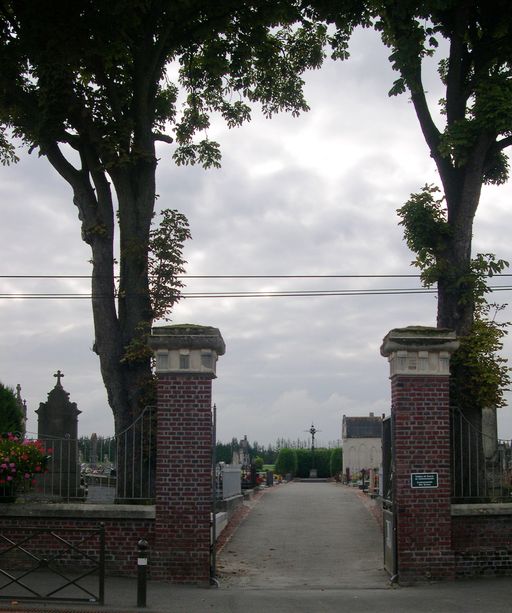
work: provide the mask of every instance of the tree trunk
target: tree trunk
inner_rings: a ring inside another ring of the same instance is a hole
[[[56,145],[45,151],[50,162],[72,187],[82,226],[82,239],[90,245],[92,252],[92,306],[95,335],[94,350],[99,356],[102,377],[114,418],[116,436],[124,433],[140,415],[145,406],[154,403],[150,357],[145,341],[152,322],[152,312],[147,263],[150,228],[155,199],[155,174],[156,162],[153,156],[122,167],[115,167],[110,172],[116,191],[119,209],[120,242],[121,248],[119,289],[116,293],[114,274],[114,212],[110,184],[97,156],[92,155],[90,150],[81,152],[82,170],[78,171],[66,161]],[[118,483],[125,489],[120,498],[147,498],[141,485],[142,461],[125,463],[129,454],[132,461],[134,453],[139,460],[143,447],[127,447],[122,438],[118,443]]]

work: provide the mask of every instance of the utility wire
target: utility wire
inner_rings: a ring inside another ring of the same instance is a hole
[[[419,274],[325,274],[321,275],[178,275],[177,278],[182,279],[320,279],[337,278],[360,279],[385,278],[420,278]],[[0,279],[91,279],[93,275],[0,275]],[[496,277],[511,277],[512,273],[502,273],[494,275]],[[120,278],[116,274],[113,278]]]
[[[232,298],[266,298],[289,297],[318,297],[341,296],[373,296],[394,295],[437,294],[436,288],[384,288],[380,289],[345,289],[323,290],[295,290],[257,291],[225,291],[185,292],[181,293],[181,297],[187,299]],[[0,293],[0,299],[69,299],[76,300],[93,298],[92,293]],[[512,291],[512,286],[490,286],[491,291]],[[93,299],[110,299],[111,296],[96,295]]]
[[[401,274],[373,275],[352,275],[329,274],[325,275],[176,275],[180,279],[313,279],[336,278],[419,278],[420,274]],[[9,279],[91,279],[93,275],[0,275],[0,278]],[[117,274],[113,278],[120,278]]]

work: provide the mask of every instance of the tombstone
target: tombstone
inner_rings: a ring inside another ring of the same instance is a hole
[[[21,396],[21,385],[18,383],[16,387],[16,402],[21,413],[22,417],[22,430],[21,434],[24,436],[26,432],[27,410],[26,400],[23,400]]]
[[[96,433],[92,433],[91,438],[91,445],[90,464],[94,466],[98,463],[98,454],[97,450],[98,444],[98,438]]]
[[[57,378],[56,386],[49,392],[47,403],[41,403],[36,411],[38,415],[38,438],[52,451],[45,482],[45,490],[50,489],[52,495],[68,499],[82,497],[83,493],[80,487],[80,475],[78,459],[78,415],[82,412],[77,409],[77,404],[69,401],[69,394],[62,388],[61,379],[64,375],[59,371],[53,376]]]

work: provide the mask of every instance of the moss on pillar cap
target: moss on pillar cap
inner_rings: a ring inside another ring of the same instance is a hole
[[[212,349],[219,355],[224,355],[225,351],[225,344],[220,332],[217,328],[209,326],[205,326],[193,324],[177,324],[173,325],[157,326],[152,328],[152,332],[149,340],[149,344],[152,349]]]
[[[459,348],[459,343],[455,332],[449,329],[423,326],[408,326],[410,327],[392,329],[384,338],[380,350],[382,356],[387,357],[393,352],[402,350],[421,351],[443,351],[452,352]]]

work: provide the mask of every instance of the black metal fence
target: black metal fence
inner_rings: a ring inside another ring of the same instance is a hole
[[[10,533],[0,533],[0,598],[13,600],[62,601],[104,603],[105,587],[105,532],[103,524],[95,528],[69,528],[51,529],[36,527],[24,527],[17,538]]]
[[[452,408],[451,413],[452,448],[452,501],[461,503],[512,502],[512,441],[497,439],[496,434],[484,432],[482,426],[478,426],[470,422],[464,414],[457,408]]]
[[[116,436],[97,439],[92,445],[90,440],[78,439],[39,436],[34,433],[27,433],[27,439],[38,439],[47,451],[49,458],[46,472],[35,476],[25,487],[19,488],[16,493],[18,497],[26,502],[41,501],[99,503],[105,504],[124,501],[149,503],[154,500],[154,477],[156,442],[155,437],[155,407],[146,407],[139,417],[127,428]]]

